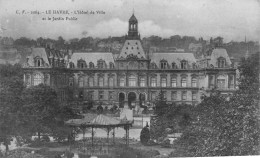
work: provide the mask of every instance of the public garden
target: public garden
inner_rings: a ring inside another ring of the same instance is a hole
[[[93,115],[93,108],[90,112],[85,112],[84,117],[68,105],[60,105],[55,90],[43,84],[29,88],[25,88],[22,79],[22,70],[20,65],[1,65],[0,118],[0,143],[5,147],[1,152],[1,156],[10,157],[49,157],[89,157],[94,155],[98,157],[120,157],[129,158],[140,157],[144,158],[148,157],[211,156],[259,155],[259,65],[259,52],[248,59],[242,59],[239,69],[240,75],[238,89],[232,96],[223,96],[214,88],[209,96],[204,96],[201,103],[196,106],[188,105],[168,104],[161,92],[154,102],[155,107],[150,119],[150,125],[146,126],[142,129],[131,128],[132,123],[127,120],[120,120],[115,118],[110,115],[101,114],[97,109],[94,117],[92,119],[89,115]],[[172,144],[170,138],[176,137]],[[15,141],[15,150],[13,147]],[[87,119],[82,122],[80,120]]]

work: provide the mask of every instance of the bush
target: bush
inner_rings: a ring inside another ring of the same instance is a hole
[[[46,135],[45,135],[41,137],[41,141],[44,142],[50,142],[50,138]]]
[[[147,145],[147,144],[150,139],[150,131],[146,125],[141,131],[140,136],[140,140],[143,145]]]

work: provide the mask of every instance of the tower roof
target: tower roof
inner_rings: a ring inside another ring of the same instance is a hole
[[[136,21],[137,23],[137,19],[133,13],[129,20],[130,21]]]

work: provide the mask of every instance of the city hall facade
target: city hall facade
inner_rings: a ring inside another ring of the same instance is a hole
[[[110,52],[81,52],[77,51],[70,55],[64,55],[59,51],[48,48],[32,48],[32,54],[27,57],[27,62],[23,65],[24,69],[24,81],[27,86],[37,85],[43,83],[52,87],[56,90],[61,102],[74,101],[83,104],[91,100],[98,105],[107,105],[109,106],[116,105],[120,107],[131,105],[138,107],[145,105],[152,105],[159,92],[163,93],[168,102],[192,104],[199,104],[201,95],[209,93],[211,89],[215,88],[219,90],[224,94],[230,94],[235,90],[236,76],[236,70],[233,65],[233,61],[229,57],[225,49],[218,47],[209,51],[199,59],[195,58],[193,53],[177,52],[145,52],[138,31],[138,21],[133,14],[129,20],[128,35],[126,35],[124,44],[119,54],[114,54]]]

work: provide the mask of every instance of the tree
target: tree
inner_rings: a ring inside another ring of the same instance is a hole
[[[178,105],[174,103],[170,104],[167,103],[164,95],[162,91],[161,91],[157,97],[155,104],[154,111],[154,115],[151,122],[151,137],[157,139],[161,137],[165,137],[168,133],[164,130],[167,128],[171,128],[174,132],[178,132],[183,130],[188,126],[189,126],[192,120],[192,112],[193,107],[190,105],[182,104]]]
[[[17,110],[19,110],[21,106],[21,98],[20,98],[22,91],[24,87],[23,84],[23,80],[22,76],[23,72],[21,66],[17,64],[13,65],[8,64],[6,65],[0,65],[0,143],[4,144],[6,148],[6,151],[8,151],[8,146],[13,137],[17,135],[19,130],[16,129],[19,123]]]
[[[148,127],[149,127],[148,124],[148,122],[145,127],[141,130],[140,136],[140,140],[143,145],[147,145],[147,144],[150,139],[150,131]]]
[[[240,80],[239,89],[228,99],[221,95],[220,92],[213,91],[209,97],[204,97],[202,102],[194,109],[197,118],[189,128],[185,131],[180,139],[176,143],[178,153],[171,156],[224,156],[247,155],[253,155],[258,154],[259,146],[259,101],[259,52],[248,59],[243,59],[239,68],[240,74]]]
[[[56,117],[59,112],[60,107],[57,99],[57,95],[55,90],[48,86],[41,84],[40,85],[31,87],[24,90],[23,95],[22,93],[23,105],[22,110],[23,116],[24,114],[23,120],[25,124],[29,125],[28,129],[30,129],[30,132],[33,134],[37,133],[39,141],[42,134],[50,134],[52,129],[55,127],[56,121]]]
[[[52,135],[56,141],[61,142],[67,139],[69,141],[71,138],[71,127],[67,126],[64,122],[70,119],[80,118],[80,115],[78,115],[77,111],[73,109],[70,105],[67,105],[63,106],[59,106],[59,109],[55,119],[55,126],[53,126],[51,130],[52,130]]]

